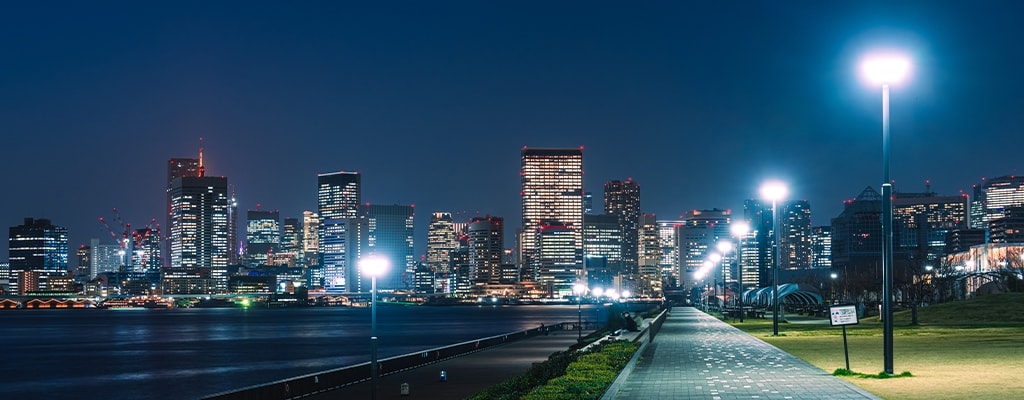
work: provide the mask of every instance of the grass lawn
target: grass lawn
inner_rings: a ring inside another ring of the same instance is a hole
[[[910,326],[910,311],[897,313],[894,319],[894,373],[910,372],[913,376],[889,379],[843,378],[885,399],[1019,398],[1024,395],[1024,313],[1024,293],[987,296],[971,300],[931,306],[919,310],[919,326]],[[771,320],[748,320],[735,326],[802,359],[830,373],[845,366],[841,328],[800,316],[789,316],[790,322],[780,324],[778,337],[771,337]],[[847,327],[851,371],[875,375],[883,370],[882,327],[877,317],[861,320],[859,325]]]

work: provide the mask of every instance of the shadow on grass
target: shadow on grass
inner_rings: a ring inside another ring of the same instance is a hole
[[[876,374],[868,374],[851,371],[843,368],[838,368],[833,373],[834,376],[856,377],[864,379],[887,379],[894,378],[911,377],[913,376],[909,371],[905,371],[899,374],[889,374],[883,371]]]

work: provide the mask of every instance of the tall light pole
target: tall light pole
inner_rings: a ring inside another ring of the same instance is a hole
[[[740,322],[744,322],[744,304],[743,295],[744,291],[743,284],[742,247],[744,237],[749,233],[749,225],[745,222],[741,221],[731,225],[730,230],[732,234],[737,239],[736,252],[736,262],[738,275],[738,299],[737,303],[739,308]]]
[[[762,186],[761,191],[762,197],[772,202],[772,233],[774,237],[773,262],[772,268],[773,272],[773,336],[778,336],[778,327],[780,310],[779,297],[779,292],[778,271],[780,267],[780,244],[781,246],[778,218],[777,205],[778,201],[784,198],[788,191],[787,187],[783,184],[779,182],[768,182]]]
[[[713,295],[716,305],[718,302],[718,275],[712,272],[715,265],[718,265],[723,260],[723,256],[716,252],[711,252],[708,256],[710,262],[708,272],[714,274],[713,285]],[[723,292],[724,290],[724,283],[723,285]]]
[[[883,345],[884,373],[893,374],[893,325],[892,321],[893,281],[893,246],[892,189],[890,176],[889,99],[889,84],[896,83],[904,77],[910,68],[910,64],[905,58],[893,56],[870,58],[862,64],[863,73],[871,82],[882,85],[882,156],[883,160],[882,207],[882,229],[883,243],[882,248],[883,292],[881,316],[883,320]]]
[[[723,291],[722,301],[723,309],[723,317],[724,315],[724,309],[728,306],[727,297],[728,292],[727,287],[728,287],[727,264],[726,265],[727,258],[724,256],[733,250],[733,242],[723,240],[717,243],[716,247],[722,255],[722,262],[720,265],[723,281],[722,285]]]
[[[596,320],[598,329],[601,329],[600,322],[600,316],[601,300],[600,298],[604,292],[601,287],[596,287],[592,289],[592,294],[597,302],[595,302]]]
[[[581,283],[576,283],[573,287],[573,292],[576,294],[578,306],[578,322],[577,326],[578,334],[578,342],[582,342],[582,312],[581,310],[582,296],[585,291],[585,286]]]
[[[376,281],[377,277],[383,275],[386,271],[388,267],[388,262],[386,258],[370,255],[359,260],[359,266],[363,274],[371,277],[371,399],[376,399],[379,369],[378,368],[378,338],[376,334],[376,310],[377,296]]]

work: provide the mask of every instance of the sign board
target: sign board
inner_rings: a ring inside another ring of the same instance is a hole
[[[830,322],[832,326],[837,326],[854,325],[858,324],[857,310],[855,305],[834,305],[836,306],[829,306]]]

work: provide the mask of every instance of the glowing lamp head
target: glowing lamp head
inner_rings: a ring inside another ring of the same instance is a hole
[[[880,56],[869,58],[862,63],[861,67],[863,75],[872,83],[884,85],[892,84],[900,82],[910,71],[911,64],[906,58],[898,56]]]
[[[602,288],[598,287],[592,290],[593,295],[596,297],[600,297],[604,292]]]
[[[379,277],[383,275],[388,268],[389,264],[387,259],[379,256],[371,255],[360,259],[359,266],[363,274],[372,277]]]
[[[720,261],[721,261],[722,257],[720,254],[716,253],[712,253],[709,255],[709,259],[711,263],[716,263]]]
[[[783,183],[776,181],[771,181],[766,183],[761,187],[760,192],[762,198],[772,201],[778,201],[784,199],[788,193],[788,188]]]
[[[631,292],[627,290],[623,290],[625,291],[622,291],[621,297],[626,298],[627,298],[631,296]]]
[[[737,237],[742,237],[747,235],[750,231],[750,227],[748,223],[740,221],[740,222],[731,223],[730,230],[733,235]]]
[[[585,287],[582,283],[578,283],[573,286],[573,292],[578,295],[582,295],[585,291]]]
[[[729,252],[732,251],[733,247],[733,243],[729,241],[719,241],[716,246],[719,251],[724,254]]]

